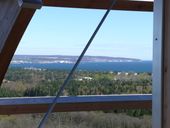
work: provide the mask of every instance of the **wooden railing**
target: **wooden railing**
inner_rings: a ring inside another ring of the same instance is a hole
[[[145,95],[136,94],[132,95],[108,95],[88,96],[80,96],[64,97],[60,97],[58,101],[54,110],[54,112],[61,112],[80,111],[88,111],[105,110],[124,109],[151,109],[152,95],[149,94]],[[51,97],[32,97],[12,98],[0,98],[0,115],[17,114],[38,113],[46,112],[50,103],[52,103],[54,97],[49,96]]]

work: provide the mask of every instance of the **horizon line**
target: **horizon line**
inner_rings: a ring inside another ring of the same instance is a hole
[[[49,54],[51,55],[43,54],[14,54],[14,56],[72,56],[77,57],[80,55],[69,55],[55,54]],[[122,57],[118,56],[120,57],[116,56],[118,57],[113,56],[109,56],[95,55],[85,55],[84,57],[88,56],[93,57],[104,57],[117,58],[122,58],[131,59],[135,59],[143,61],[152,61],[152,59],[144,59],[129,57]]]

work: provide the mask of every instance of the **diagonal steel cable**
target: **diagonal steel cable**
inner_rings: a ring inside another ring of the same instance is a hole
[[[58,99],[62,93],[65,87],[69,81],[73,74],[76,69],[81,61],[87,50],[95,37],[99,30],[102,25],[107,17],[109,13],[115,4],[116,2],[116,0],[112,0],[112,2],[110,6],[107,10],[99,23],[94,32],[90,38],[84,49],[81,54],[77,60],[75,64],[68,75],[64,82],[60,88],[54,99],[52,103],[49,107],[48,111],[45,114],[38,127],[39,128],[43,128],[45,123],[47,120],[50,114],[53,110],[58,100]]]

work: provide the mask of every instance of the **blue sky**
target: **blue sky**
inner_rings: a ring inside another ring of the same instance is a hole
[[[86,44],[97,25],[105,12],[104,10],[73,9],[67,8],[49,8],[45,7],[37,11],[32,20],[23,37],[15,54],[41,55],[79,55]],[[111,12],[106,20],[100,30],[86,54],[86,55],[107,56],[118,57],[122,57],[137,58],[145,60],[151,60],[152,58],[153,19],[153,12],[140,12],[118,11],[111,11]]]

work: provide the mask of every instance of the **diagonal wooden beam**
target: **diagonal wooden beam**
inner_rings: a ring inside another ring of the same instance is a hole
[[[11,60],[18,45],[26,29],[36,10],[36,6],[38,8],[41,6],[36,2],[37,3],[30,2],[28,5],[28,2],[24,3],[24,1],[20,0],[6,0],[4,1],[0,1],[0,84],[1,84],[5,74],[7,70]],[[42,2],[39,0],[35,0],[40,2]]]
[[[2,49],[1,48],[0,59],[0,82],[2,82],[4,76],[7,70],[11,60],[20,41],[33,15],[35,11],[36,10],[26,9],[21,9],[21,10],[8,36]]]
[[[111,0],[43,0],[44,6],[61,7],[79,8],[98,9],[107,9],[109,6],[111,2]],[[120,10],[137,11],[153,11],[153,0],[117,0],[117,1],[114,7],[113,6],[113,10]]]
[[[60,97],[58,101],[54,110],[54,112],[61,112],[80,111],[90,111],[105,110],[124,109],[151,109],[151,107],[152,95],[149,94],[145,95],[141,95],[138,94],[134,95],[110,95],[90,96],[84,96],[64,97]],[[49,106],[52,102],[54,98],[55,97],[30,97],[22,98],[24,97],[20,98],[0,98],[0,115],[19,114],[37,113],[41,113],[46,112]]]

